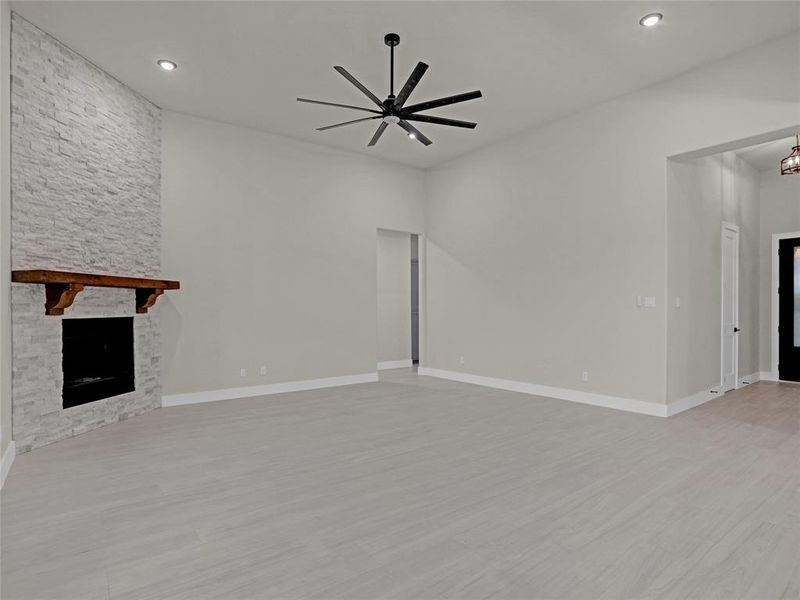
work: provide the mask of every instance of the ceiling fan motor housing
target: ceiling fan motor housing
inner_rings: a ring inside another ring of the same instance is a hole
[[[399,45],[400,41],[399,35],[395,33],[390,33],[385,35],[384,41],[387,46],[393,47]]]

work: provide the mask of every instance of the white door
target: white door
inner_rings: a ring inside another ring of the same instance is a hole
[[[722,362],[722,393],[737,388],[738,370],[738,277],[739,263],[739,228],[733,225],[725,224],[722,231],[722,350],[721,354]]]

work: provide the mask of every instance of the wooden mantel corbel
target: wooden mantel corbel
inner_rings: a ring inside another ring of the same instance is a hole
[[[84,285],[77,283],[46,283],[46,292],[45,315],[63,315],[65,309],[72,305],[77,294],[84,290]]]
[[[166,290],[175,290],[180,288],[179,281],[127,277],[45,270],[14,270],[11,281],[21,283],[44,284],[46,293],[45,315],[63,315],[65,309],[71,306],[79,292],[83,291],[86,286],[136,289],[136,313],[144,314]]]
[[[148,309],[154,305],[159,296],[164,293],[164,288],[143,288],[136,290],[136,312],[142,314],[147,313]]]

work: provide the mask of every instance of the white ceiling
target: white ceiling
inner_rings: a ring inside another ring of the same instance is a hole
[[[780,161],[791,153],[793,146],[797,145],[797,141],[794,137],[790,137],[761,144],[745,148],[736,153],[752,166],[760,171],[771,171],[780,172]]]
[[[218,2],[16,1],[12,8],[163,108],[255,128],[299,139],[377,156],[426,168],[533,127],[797,29],[800,22],[800,2],[743,1],[513,2]],[[369,107],[369,101],[331,67],[342,65],[382,98],[388,94],[388,51],[382,40],[386,32],[399,32],[402,41],[396,52],[396,88],[401,84],[419,59],[431,66],[408,102],[412,103],[476,89],[482,90],[485,98],[429,112],[479,122],[475,131],[430,125],[418,127],[435,142],[429,148],[407,138],[398,127],[389,129],[374,149],[365,147],[377,125],[374,121],[318,133],[314,128],[359,117],[356,111],[296,103],[298,96]],[[649,30],[638,25],[638,18],[655,9],[665,14],[662,24]],[[154,65],[159,57],[178,61],[179,70],[167,74]]]

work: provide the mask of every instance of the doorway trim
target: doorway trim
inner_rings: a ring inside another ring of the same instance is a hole
[[[727,391],[738,389],[739,385],[739,335],[733,335],[733,387],[727,390],[725,388],[725,366],[724,362],[725,342],[725,320],[724,316],[725,304],[724,292],[725,288],[724,255],[724,240],[726,232],[735,233],[734,269],[733,267],[734,279],[733,285],[734,291],[734,327],[739,328],[739,278],[740,258],[739,254],[740,246],[740,229],[738,225],[722,221],[720,248],[721,265],[720,272],[721,299],[720,306],[720,322],[721,326],[720,335],[720,385],[723,395]]]
[[[770,380],[779,381],[779,371],[778,367],[779,355],[779,338],[778,334],[779,320],[779,296],[778,292],[779,284],[779,249],[780,241],[785,239],[800,238],[800,232],[786,232],[788,233],[772,234],[772,255],[771,302],[772,306],[771,313],[771,327],[770,331],[771,347],[771,367]]]

